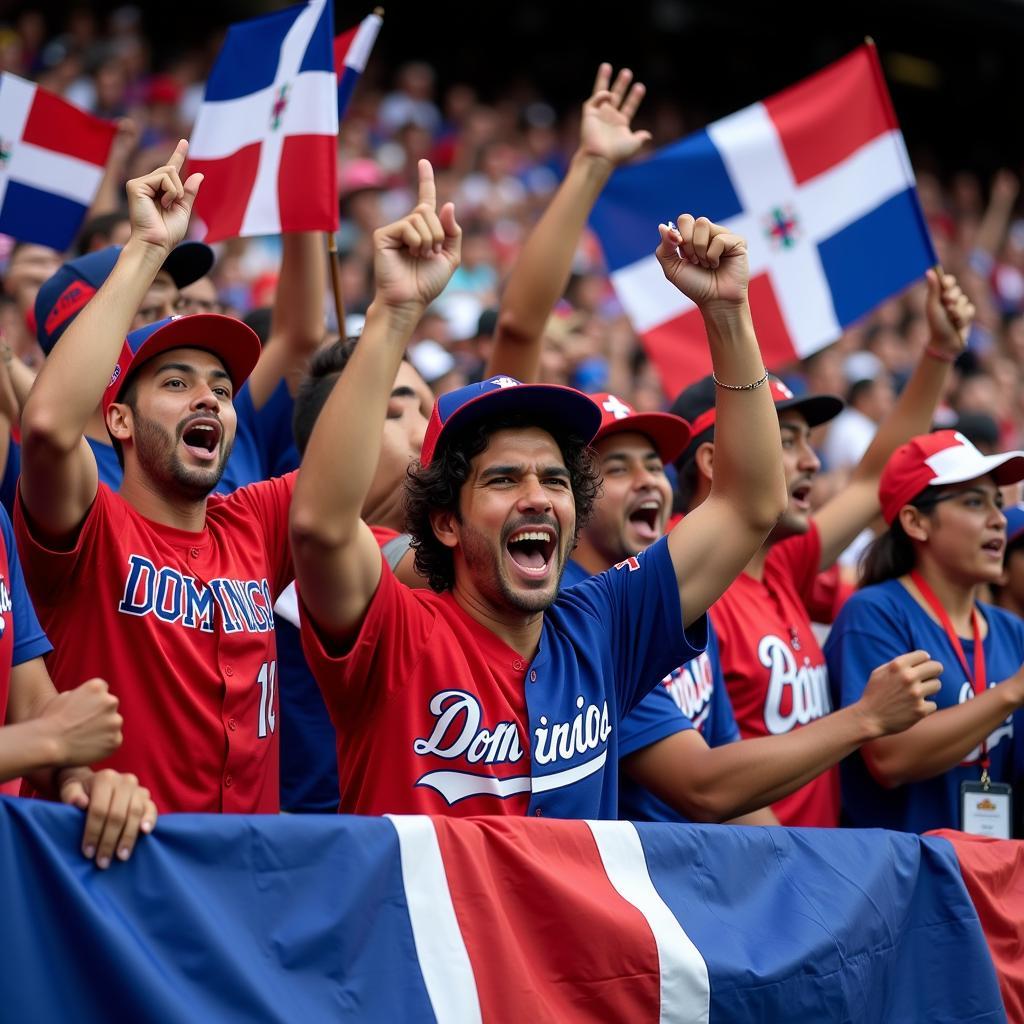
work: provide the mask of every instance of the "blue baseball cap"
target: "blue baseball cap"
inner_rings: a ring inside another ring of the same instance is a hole
[[[261,351],[260,339],[253,330],[240,320],[219,314],[202,313],[184,316],[172,316],[137,329],[128,335],[103,397],[102,406],[104,413],[112,402],[117,400],[131,372],[156,355],[172,349],[193,348],[209,351],[223,362],[236,392],[245,381],[258,361]]]
[[[113,268],[121,251],[120,246],[111,246],[84,255],[66,263],[40,287],[34,307],[38,340],[45,353],[49,353],[68,326],[106,280]],[[203,242],[186,241],[178,244],[167,256],[161,268],[169,274],[178,288],[183,288],[207,274],[214,264],[213,250]]]
[[[1006,540],[1007,548],[1015,542],[1024,538],[1024,505],[1013,505],[1003,509],[1003,513],[1006,520]]]
[[[476,423],[515,413],[522,413],[541,426],[576,435],[585,443],[592,441],[601,424],[601,410],[592,399],[573,388],[558,385],[526,384],[507,376],[496,376],[484,381],[474,383],[441,395],[435,402],[421,448],[420,463],[425,467],[429,465],[445,437]]]

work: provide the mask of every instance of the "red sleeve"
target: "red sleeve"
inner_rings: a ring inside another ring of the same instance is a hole
[[[223,499],[227,505],[233,503],[247,508],[259,525],[259,534],[263,536],[268,551],[268,564],[273,574],[272,586],[275,600],[295,577],[289,537],[289,508],[298,470],[282,476],[251,484],[238,489]]]
[[[816,575],[813,581],[809,598],[805,603],[812,622],[831,624],[848,598],[855,592],[856,586],[842,579],[842,567],[836,562],[831,567]]]
[[[810,609],[815,581],[819,573],[819,565],[821,554],[821,543],[817,526],[812,520],[808,533],[789,538],[771,546],[766,561],[766,569],[790,578],[805,605]]]
[[[379,693],[394,693],[413,675],[434,631],[437,615],[429,606],[415,596],[413,591],[398,581],[382,556],[381,577],[358,632],[348,649],[341,653],[331,639],[322,634],[299,595],[299,609],[302,647],[309,666],[332,710],[338,709],[350,714],[357,709],[362,712]],[[374,685],[372,692],[366,684],[372,681]]]
[[[34,603],[48,606],[59,601],[59,591],[64,591],[72,582],[84,551],[96,552],[97,548],[93,538],[106,520],[115,519],[113,529],[118,530],[125,514],[123,499],[115,495],[106,484],[100,482],[94,499],[79,529],[74,546],[66,550],[52,549],[35,536],[24,511],[19,484],[14,503],[14,519],[15,537],[27,584]]]

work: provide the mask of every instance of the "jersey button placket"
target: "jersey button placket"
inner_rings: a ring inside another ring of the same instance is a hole
[[[532,669],[529,674],[529,679],[531,683],[537,683],[538,675],[535,669]]]
[[[228,719],[228,726],[229,730],[234,731],[237,729],[237,723],[236,718],[232,717]]]

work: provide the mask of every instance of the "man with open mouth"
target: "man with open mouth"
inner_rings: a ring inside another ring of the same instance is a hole
[[[271,606],[292,575],[286,515],[295,474],[245,487],[228,496],[212,495],[233,446],[237,421],[233,400],[260,356],[259,338],[241,321],[215,314],[169,317],[127,333],[136,311],[176,242],[183,237],[202,176],[179,177],[188,146],[182,140],[165,166],[127,183],[132,232],[108,277],[55,344],[23,409],[23,464],[14,521],[30,593],[56,649],[48,665],[58,690],[67,690],[89,674],[107,678],[125,719],[124,744],[104,764],[139,776],[162,811],[277,812],[278,803],[277,663]],[[83,434],[97,405],[125,468],[119,492],[98,481],[96,459]]]
[[[458,263],[461,234],[450,203],[437,212],[432,169],[421,160],[419,204],[411,215],[375,233],[376,294],[362,339],[317,419],[297,482],[290,521],[305,649],[338,731],[341,811],[363,813],[522,814],[609,818],[617,816],[617,737],[620,718],[669,670],[699,651],[704,642],[704,612],[761,543],[785,505],[779,447],[771,428],[776,419],[748,311],[746,246],[742,239],[705,220],[682,215],[678,225],[661,225],[657,255],[669,280],[703,309],[715,370],[723,384],[719,404],[724,469],[705,507],[643,553],[557,597],[562,572],[596,495],[597,479],[588,445],[600,425],[600,411],[591,399],[572,389],[495,377],[441,396],[434,406],[417,467],[407,481],[407,518],[419,570],[433,590],[411,590],[395,580],[360,513],[377,464],[382,426],[406,334]]]

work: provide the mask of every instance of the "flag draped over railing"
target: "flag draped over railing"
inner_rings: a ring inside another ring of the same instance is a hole
[[[873,44],[866,44],[829,67],[763,102],[756,103],[658,151],[647,161],[624,167],[613,175],[596,206],[591,221],[602,243],[616,292],[671,395],[711,371],[702,317],[694,305],[667,281],[653,253],[658,243],[657,225],[685,212],[723,224],[747,239],[750,263],[750,306],[759,342],[769,368],[778,369],[837,340],[844,328],[923,274],[937,260],[917,198],[914,176]]]
[[[12,1020],[93,1022],[119,1020],[190,1024],[202,1021],[596,1021],[660,1022],[816,1021],[996,1024],[1005,1020],[999,981],[1011,1014],[1021,1012],[1024,861],[1021,843],[952,836],[952,840],[881,831],[764,828],[487,818],[166,815],[153,835],[141,839],[131,861],[100,872],[78,852],[82,814],[68,807],[0,797],[0,972],[5,1014]]]

